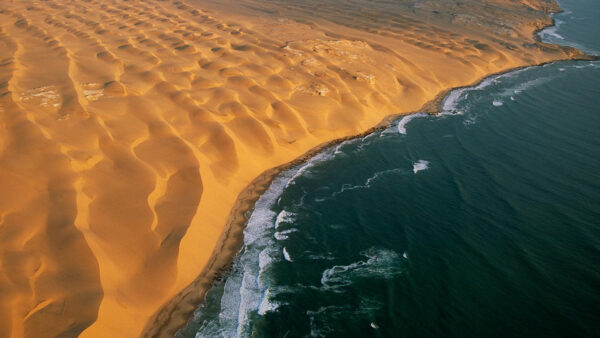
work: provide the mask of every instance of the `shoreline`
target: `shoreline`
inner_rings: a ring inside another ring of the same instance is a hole
[[[222,234],[206,265],[196,279],[161,307],[149,320],[141,333],[141,337],[171,337],[188,322],[196,309],[202,303],[207,292],[212,286],[214,282],[226,277],[235,258],[243,244],[243,232],[257,200],[268,188],[275,177],[281,172],[303,163],[328,148],[349,140],[360,138],[388,127],[390,122],[401,117],[421,113],[436,115],[442,112],[441,106],[446,97],[453,91],[477,86],[489,78],[533,67],[539,67],[561,61],[596,61],[600,60],[599,56],[586,54],[573,47],[542,42],[539,33],[545,29],[555,26],[555,19],[551,17],[551,23],[533,31],[534,39],[543,45],[557,47],[571,55],[567,58],[558,58],[554,60],[516,67],[493,73],[487,74],[468,85],[452,87],[442,91],[431,100],[425,103],[418,109],[413,111],[391,114],[385,117],[374,126],[360,133],[339,138],[319,144],[291,161],[266,170],[254,179],[240,192],[230,212]],[[565,12],[562,8],[558,11],[548,13],[549,15]]]
[[[436,115],[441,112],[441,104],[448,95],[453,91],[476,86],[489,78],[532,67],[539,67],[556,62],[567,61],[597,61],[598,57],[591,55],[567,59],[559,59],[532,65],[517,67],[503,71],[490,74],[469,85],[454,87],[444,91],[415,111],[388,115],[375,126],[361,133],[340,138],[318,145],[292,161],[267,170],[254,179],[238,196],[229,216],[223,233],[207,265],[196,279],[161,308],[153,317],[142,333],[141,337],[154,337],[171,336],[178,330],[185,325],[193,313],[204,300],[205,295],[215,281],[221,280],[228,272],[243,243],[243,231],[258,199],[268,188],[274,178],[281,172],[306,162],[317,154],[330,147],[337,145],[346,141],[363,137],[380,130],[387,128],[390,122],[401,117],[422,113]]]

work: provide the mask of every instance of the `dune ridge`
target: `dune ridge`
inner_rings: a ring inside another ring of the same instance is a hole
[[[214,277],[230,262],[247,211],[281,166],[310,156],[320,145],[370,131],[389,116],[417,111],[450,88],[470,84],[492,73],[553,60],[585,57],[576,50],[541,43],[533,37],[534,31],[552,23],[547,13],[559,9],[553,1],[531,0],[520,2],[486,1],[487,7],[508,15],[522,13],[509,26],[495,25],[499,18],[473,15],[478,6],[466,8],[459,18],[442,8],[422,6],[407,16],[385,16],[374,24],[376,14],[350,8],[336,12],[333,3],[324,2],[318,17],[310,6],[285,7],[276,1],[209,2],[100,0],[51,0],[26,2],[0,1],[0,280],[0,337],[78,336],[90,337],[171,336],[193,309]],[[499,36],[498,26],[508,32]]]

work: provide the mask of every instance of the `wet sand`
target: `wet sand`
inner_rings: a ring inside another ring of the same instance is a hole
[[[487,0],[485,17],[474,16],[477,6],[460,8],[425,5],[393,9],[406,14],[401,24],[393,20],[399,15],[384,16],[378,23],[362,2],[352,2],[344,12],[325,2],[317,12],[308,7],[283,6],[275,1],[216,2],[116,1],[87,1],[1,2],[0,7],[0,181],[3,191],[0,200],[0,336],[14,337],[55,336],[171,336],[187,319],[213,279],[225,270],[239,247],[244,223],[256,199],[280,169],[306,159],[326,145],[372,131],[395,115],[434,109],[437,98],[450,88],[472,84],[493,73],[555,60],[583,57],[577,50],[539,43],[533,32],[552,23],[546,12],[559,10],[554,2],[525,0],[524,4]]]

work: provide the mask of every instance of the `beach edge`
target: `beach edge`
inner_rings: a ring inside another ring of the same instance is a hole
[[[586,54],[573,47],[542,42],[539,36],[540,32],[556,25],[553,17],[551,23],[533,31],[534,39],[543,44],[560,48],[566,51],[571,51],[570,56],[533,64],[515,67],[498,72],[487,74],[470,84],[446,89],[437,94],[433,99],[425,103],[418,110],[393,114],[387,116],[374,126],[362,132],[328,141],[318,145],[291,161],[266,170],[254,179],[239,194],[230,212],[224,229],[205,267],[193,281],[163,305],[150,319],[145,326],[140,337],[171,337],[188,322],[193,313],[204,300],[205,295],[215,282],[221,280],[228,272],[243,243],[243,232],[257,200],[268,188],[275,177],[281,172],[305,162],[324,150],[346,141],[363,137],[388,127],[390,122],[400,117],[422,113],[434,115],[441,113],[441,105],[445,98],[453,91],[476,86],[489,78],[533,67],[539,67],[549,64],[562,61],[595,61],[600,60],[599,56]],[[547,13],[548,15],[560,13],[564,11],[560,6],[559,10]]]

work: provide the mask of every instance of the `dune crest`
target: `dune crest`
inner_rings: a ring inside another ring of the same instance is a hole
[[[277,1],[210,2],[99,0],[51,0],[29,2],[7,1],[0,2],[0,222],[0,337],[76,336],[95,337],[171,336],[203,293],[197,289],[192,296],[187,287],[195,280],[206,289],[214,273],[215,254],[232,211],[250,207],[242,197],[267,185],[269,180],[252,181],[266,170],[285,164],[323,143],[367,131],[389,115],[415,112],[448,88],[470,84],[491,73],[552,60],[582,57],[578,51],[540,43],[533,38],[533,31],[551,23],[547,13],[559,9],[553,1],[531,0],[520,2],[486,1],[487,6],[511,22],[501,24],[492,12],[476,16],[479,7],[408,1],[384,16],[367,7],[338,9],[333,2],[322,2],[319,12],[301,1],[285,7]]]

